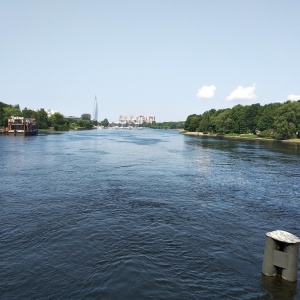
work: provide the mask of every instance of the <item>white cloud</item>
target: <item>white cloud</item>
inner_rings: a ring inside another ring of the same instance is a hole
[[[255,89],[255,84],[249,87],[238,86],[235,90],[231,92],[231,93],[227,98],[227,100],[247,99],[254,99],[257,97],[254,93]]]
[[[300,95],[298,95],[292,94],[288,96],[287,99],[288,100],[290,100],[295,101],[300,100]]]
[[[212,85],[208,86],[202,86],[201,89],[198,90],[197,95],[198,98],[212,98],[214,97],[215,89],[216,91],[216,87],[215,85]]]

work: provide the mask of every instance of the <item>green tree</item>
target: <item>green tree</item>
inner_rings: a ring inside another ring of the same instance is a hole
[[[139,127],[146,127],[154,129],[183,129],[184,127],[184,121],[174,122],[157,122],[153,121],[152,123],[148,123],[144,122],[141,124],[139,124]]]
[[[9,107],[9,105],[2,102],[0,102],[0,126],[2,127],[6,126],[5,121],[6,117],[5,113],[5,109],[8,105]]]
[[[100,126],[108,127],[109,126],[109,122],[108,119],[105,118],[100,124],[102,125]]]
[[[36,118],[37,112],[34,111],[30,109],[27,109],[26,107],[22,110],[22,114],[24,118]]]
[[[78,126],[76,122],[72,122],[70,125],[70,129],[74,130],[78,128]]]
[[[93,121],[89,120],[79,120],[78,123],[78,125],[82,128],[90,129],[94,127]]]
[[[36,118],[38,125],[39,128],[42,129],[48,129],[50,126],[50,121],[49,121],[47,112],[42,108],[36,112]]]
[[[274,118],[276,113],[276,109],[282,105],[279,103],[270,103],[272,104],[268,104],[262,107],[261,114],[259,117],[257,121],[257,129],[261,131],[269,130],[273,130],[274,128]]]
[[[11,106],[13,105],[9,105],[3,108],[4,123],[4,126],[7,126],[8,122],[8,119],[12,117],[10,116],[22,116],[22,113],[19,107],[19,105]]]
[[[217,114],[214,118],[214,125],[216,132],[216,133],[223,134],[235,132],[237,131],[236,127],[236,123],[234,121],[231,117],[231,110],[229,109],[224,109],[226,110],[221,110],[221,112]]]
[[[235,124],[234,128],[231,128],[235,131],[231,133],[236,133],[240,134],[247,133],[247,129],[245,114],[246,110],[241,104],[234,106],[231,110],[231,114],[230,116],[233,121]]]
[[[298,112],[299,114],[299,119],[300,117],[300,112],[298,111],[297,102],[287,101],[276,110],[276,114],[274,119],[275,137],[280,140],[294,138],[296,135],[296,130],[298,126],[298,123],[300,120],[298,121]]]
[[[201,121],[201,116],[199,115],[193,114],[188,116],[186,121],[185,122],[184,126],[184,130],[191,132],[195,132],[199,126],[199,122]]]
[[[260,105],[261,104],[253,104],[249,106],[246,106],[245,109],[245,119],[246,129],[247,133],[251,133],[255,134],[256,132],[257,127],[257,123],[261,114],[262,109]]]
[[[65,119],[63,115],[59,113],[55,113],[49,118],[50,124],[53,128],[54,126],[54,130],[64,131],[68,131],[70,127],[69,126],[69,122]]]
[[[91,120],[91,114],[85,113],[86,114],[82,114],[81,117],[82,120]]]
[[[277,139],[282,140],[294,138],[295,136],[296,129],[295,124],[292,123],[287,121],[284,116],[277,118],[274,123],[275,129],[275,136],[273,136]]]
[[[210,131],[211,131],[210,113],[211,112],[207,111],[203,113],[199,121],[199,123],[197,131],[201,132],[205,132],[206,133]]]

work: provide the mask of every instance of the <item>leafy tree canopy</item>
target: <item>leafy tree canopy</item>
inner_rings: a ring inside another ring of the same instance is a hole
[[[59,113],[55,113],[49,117],[50,126],[54,128],[54,130],[64,131],[68,131],[70,129],[69,125],[69,121],[65,119],[63,115]]]
[[[287,101],[284,103],[273,103],[262,106],[259,104],[255,104],[244,106],[239,104],[230,109],[211,110],[199,115],[194,114],[188,116],[184,124],[184,130],[194,132],[196,131],[207,132],[218,134],[224,134],[228,133],[237,134],[258,134],[265,137],[280,139],[287,139],[294,138],[300,134],[300,100],[298,101]]]
[[[108,119],[105,118],[104,120],[100,122],[100,125],[106,127],[110,126],[109,125],[109,123]]]
[[[91,120],[91,114],[84,113],[86,114],[82,114],[81,117],[82,120]]]

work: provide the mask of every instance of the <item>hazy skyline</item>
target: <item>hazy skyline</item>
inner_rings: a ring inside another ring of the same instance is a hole
[[[65,115],[79,116],[84,113],[93,113],[95,94],[98,98],[98,120],[118,121],[119,115],[155,115],[157,121],[184,121],[189,114],[199,114],[213,108],[217,109],[256,103],[264,104],[273,102],[300,99],[300,86],[298,76],[300,47],[298,18],[300,11],[300,2],[296,0],[281,1],[277,0],[213,0],[209,1],[195,0],[118,0],[102,1],[50,0],[40,1],[0,0],[1,37],[0,56],[1,63],[0,78],[1,82],[0,101],[13,105],[19,104],[21,108],[53,109]]]

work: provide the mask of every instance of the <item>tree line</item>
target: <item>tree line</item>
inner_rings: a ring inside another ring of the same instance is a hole
[[[151,123],[143,123],[138,126],[141,127],[146,127],[154,129],[183,129],[185,123],[184,121],[180,122],[171,122],[173,121],[167,122],[155,122],[155,121]]]
[[[47,129],[52,128],[59,131],[67,131],[71,129],[93,129],[94,125],[98,125],[97,122],[91,120],[91,114],[82,114],[80,118],[67,118],[58,112],[53,114],[49,118],[46,111],[42,108],[37,111],[25,108],[21,110],[19,105],[12,105],[0,102],[0,128],[7,128],[8,120],[12,116],[18,116],[26,118],[33,118],[37,121],[39,129]],[[107,122],[102,121],[106,124]]]
[[[244,106],[242,105],[237,105],[232,108],[222,109],[217,110],[212,109],[199,115],[195,114],[187,116],[184,126],[184,131],[220,134],[256,134],[261,137],[282,140],[295,138],[299,138],[300,130],[300,100],[296,101],[290,101],[290,100],[283,103],[273,103],[264,105],[256,104]]]

